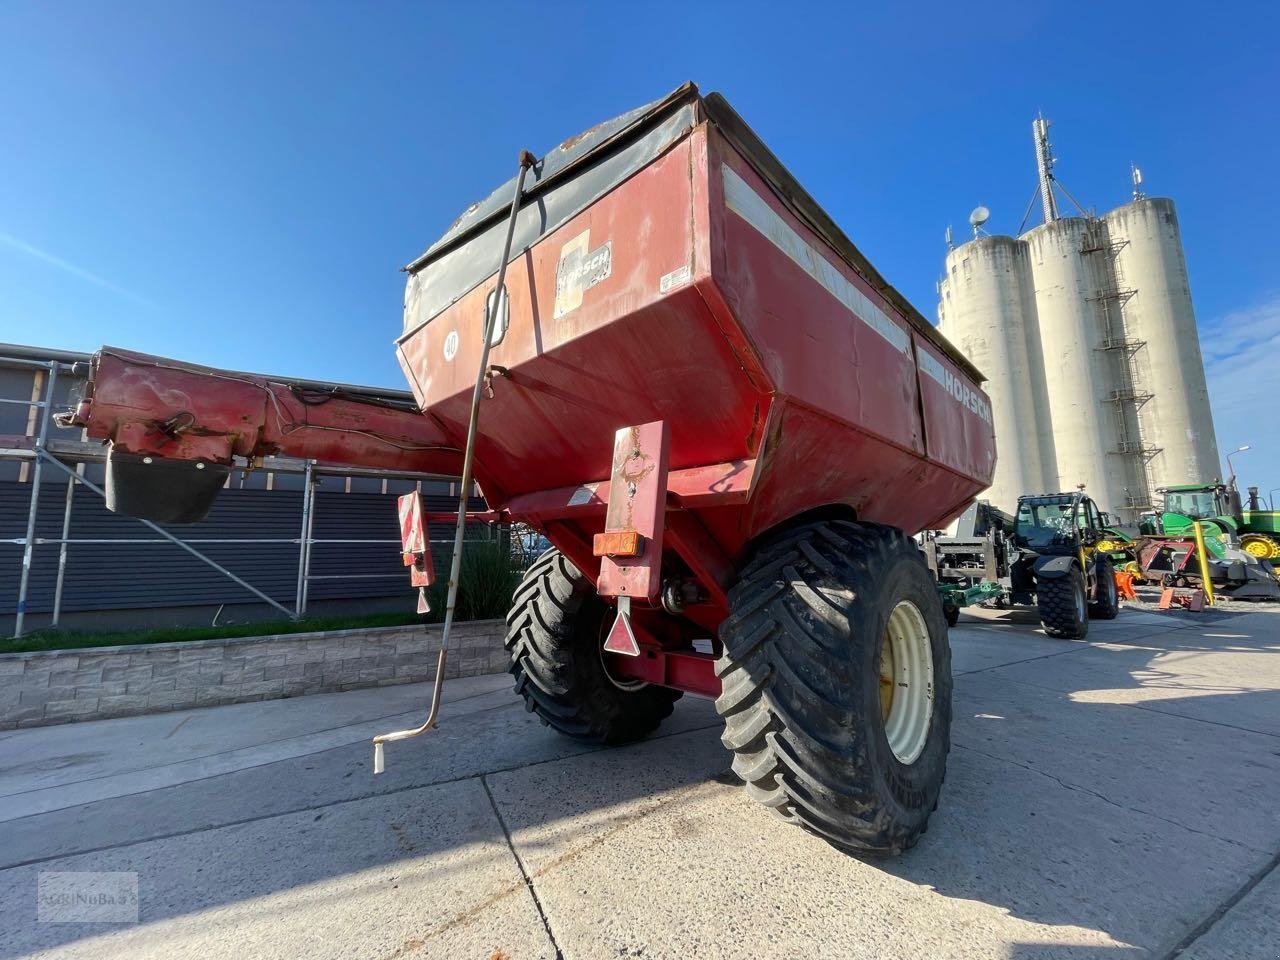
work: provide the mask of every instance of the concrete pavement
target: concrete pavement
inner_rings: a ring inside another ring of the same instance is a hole
[[[601,751],[556,736],[523,711],[504,676],[451,681],[439,731],[390,748],[388,774],[371,777],[369,735],[419,720],[424,688],[397,687],[0,734],[0,957],[470,958],[751,957],[1245,958],[1280,957],[1280,613],[1238,604],[1227,613],[1161,615],[1126,609],[1114,623],[1093,623],[1088,643],[1050,640],[1022,613],[965,614],[952,634],[957,704],[947,785],[928,834],[916,850],[891,861],[863,862],[769,818],[734,786],[711,704],[686,697],[655,738],[632,747]],[[138,873],[140,924],[52,924],[35,920],[39,873],[88,870]]]

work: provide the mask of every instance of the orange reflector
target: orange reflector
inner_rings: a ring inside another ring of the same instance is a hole
[[[616,531],[595,534],[593,541],[593,555],[599,557],[603,556],[616,557],[635,557],[642,554],[642,536],[636,531],[629,531]]]

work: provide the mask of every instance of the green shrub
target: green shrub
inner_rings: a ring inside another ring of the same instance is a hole
[[[522,572],[511,557],[509,547],[501,540],[467,542],[463,553],[455,620],[501,619],[505,617],[510,607],[513,594],[521,579]],[[440,579],[427,591],[431,609],[428,619],[435,622],[443,621],[447,597],[448,559],[444,558],[442,562],[437,562],[437,574]]]

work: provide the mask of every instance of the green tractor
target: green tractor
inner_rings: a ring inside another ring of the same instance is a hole
[[[1089,619],[1115,619],[1120,608],[1111,557],[1099,548],[1107,539],[1103,516],[1093,500],[1080,491],[1020,496],[1014,521],[1013,546],[1017,556],[1010,566],[1011,599],[1016,603],[1036,604],[1046,635],[1080,640],[1087,635]]]
[[[1275,566],[1280,565],[1280,512],[1262,510],[1256,488],[1250,488],[1249,510],[1244,510],[1234,479],[1225,484],[1217,481],[1207,484],[1171,486],[1157,491],[1164,496],[1163,510],[1157,515],[1149,515],[1143,520],[1142,529],[1143,534],[1176,537],[1190,536],[1195,521],[1200,521],[1204,535],[1227,541],[1238,540],[1240,549],[1260,561]]]

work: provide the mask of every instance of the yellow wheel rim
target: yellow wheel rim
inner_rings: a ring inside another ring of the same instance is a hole
[[[1261,560],[1270,560],[1280,556],[1280,544],[1268,537],[1253,535],[1245,535],[1241,540],[1242,550]]]
[[[900,763],[910,765],[918,759],[926,744],[932,716],[934,689],[934,678],[931,639],[925,619],[913,602],[902,599],[890,614],[882,640],[879,666],[880,694],[884,731],[889,747]]]
[[[1096,548],[1098,552],[1105,553],[1110,553],[1117,552],[1123,548],[1119,543],[1106,539],[1102,539],[1097,544]]]
[[[1122,571],[1131,575],[1138,580],[1142,580],[1143,576],[1140,564],[1136,561],[1130,561],[1123,566]]]

